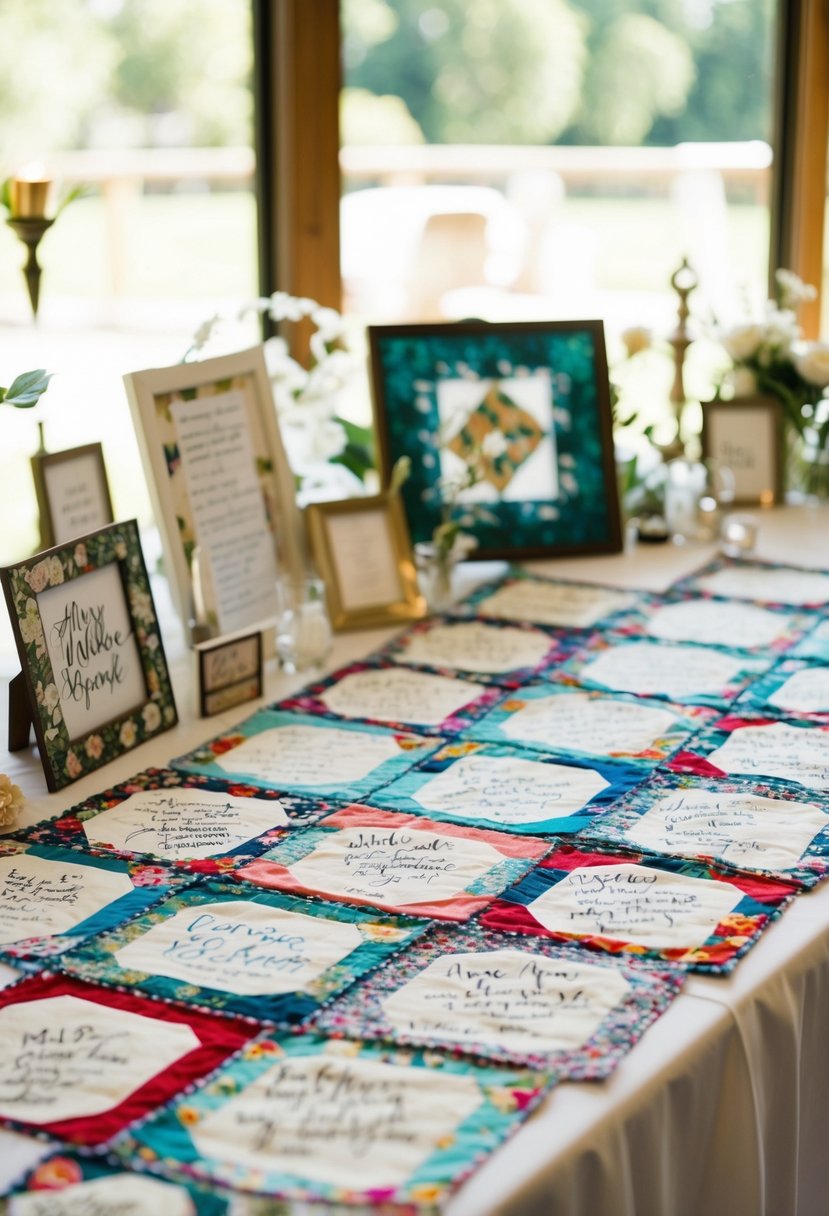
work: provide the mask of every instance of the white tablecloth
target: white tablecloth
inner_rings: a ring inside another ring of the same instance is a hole
[[[691,977],[682,995],[647,1033],[606,1083],[562,1083],[508,1142],[462,1188],[447,1209],[449,1216],[826,1216],[829,1211],[829,1149],[826,1111],[829,1095],[829,884],[797,899],[727,979]],[[145,767],[160,765],[241,718],[244,708],[206,722],[195,720],[188,658],[173,644],[172,669],[182,722],[173,730],[60,793],[47,795],[36,751],[0,755],[0,770],[9,773],[29,797],[24,823],[53,814]],[[568,559],[533,566],[553,576],[660,590],[713,555],[712,547],[640,546],[635,552],[611,557]],[[761,513],[758,557],[829,568],[829,509],[787,508]],[[42,1149],[21,1137],[0,1133],[0,1185]],[[339,637],[330,667],[360,657],[389,635],[378,631]],[[268,699],[286,695],[305,680],[269,671]],[[6,691],[3,685],[0,727],[5,742]]]

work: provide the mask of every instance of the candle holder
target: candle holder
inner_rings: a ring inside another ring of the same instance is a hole
[[[44,217],[11,217],[6,220],[7,224],[27,249],[27,256],[23,271],[26,282],[33,315],[36,319],[38,311],[40,283],[42,271],[37,259],[37,248],[43,236],[55,221]]]

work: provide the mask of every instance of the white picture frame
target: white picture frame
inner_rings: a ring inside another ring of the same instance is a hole
[[[301,568],[300,516],[295,502],[294,483],[281,440],[262,345],[223,356],[126,374],[124,379],[162,543],[174,603],[185,626],[195,617],[195,599],[204,599],[208,622],[215,632],[228,633],[257,626],[275,615],[275,576],[282,571],[296,575]],[[191,569],[193,553],[198,546],[201,585],[194,590]],[[249,493],[254,478],[258,480],[261,497]],[[212,472],[222,471],[221,485]],[[250,461],[250,479],[244,469]]]

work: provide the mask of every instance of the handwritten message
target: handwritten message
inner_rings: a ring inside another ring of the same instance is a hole
[[[643,694],[656,694],[674,698],[684,698],[702,694],[717,695],[742,671],[751,667],[751,660],[738,659],[720,652],[699,647],[663,646],[642,642],[607,649],[583,667],[582,678],[615,690]],[[756,670],[763,670],[763,664],[754,664]]]
[[[331,557],[335,567],[340,598],[345,609],[351,611],[394,603],[404,598],[404,591],[398,566],[388,509],[360,510],[343,515],[330,514],[325,520]]]
[[[153,1178],[130,1173],[120,1173],[71,1185],[60,1190],[32,1191],[12,1197],[8,1200],[8,1216],[160,1216],[196,1216],[193,1201],[185,1188]]]
[[[484,615],[516,620],[526,620],[553,626],[588,628],[606,616],[631,606],[637,598],[630,593],[578,584],[553,584],[527,579],[503,586],[478,604],[478,611]]]
[[[529,905],[529,910],[538,922],[551,931],[610,937],[654,948],[694,947],[707,939],[723,917],[733,910],[742,898],[740,891],[731,885],[717,881],[675,875],[637,864],[620,864],[575,869]]]
[[[360,1059],[312,1056],[285,1059],[196,1125],[190,1133],[198,1152],[204,1157],[237,1162],[254,1169],[287,1174],[362,1192],[401,1185],[450,1133],[480,1105],[484,1098],[473,1078]]]
[[[251,636],[234,641],[202,648],[204,687],[207,692],[226,688],[258,675],[259,668],[260,636],[258,633]]]
[[[119,804],[84,822],[83,830],[90,845],[127,852],[144,853],[170,860],[206,858],[228,852],[272,829],[288,822],[288,816],[279,802],[237,797],[213,791],[193,789],[164,789],[143,791],[132,795]]]
[[[485,1044],[518,1052],[577,1050],[595,1033],[611,1009],[622,1003],[631,986],[619,972],[605,967],[547,958],[543,955],[506,949],[486,952],[452,954],[433,960],[422,972],[380,1003],[387,1019],[396,1030],[431,1041],[447,1041],[463,1045]]]
[[[815,571],[777,570],[764,566],[756,567],[743,566],[723,569],[697,579],[694,586],[718,596],[796,605],[816,604],[829,602],[829,575]]]
[[[202,987],[246,995],[260,995],[299,991],[360,946],[362,940],[358,927],[335,920],[292,912],[249,901],[235,900],[182,909],[114,953],[120,968],[165,976]]]
[[[39,1125],[66,1119],[98,1115],[121,1103],[128,1095],[200,1044],[190,1027],[100,1005],[78,997],[62,995],[0,1008],[0,1115]]]
[[[215,609],[221,632],[231,632],[276,615],[276,570],[273,537],[269,527],[252,444],[245,395],[235,389],[227,393],[175,403],[171,408],[198,543],[207,562]]]
[[[0,943],[7,944],[33,937],[44,937],[67,932],[111,903],[132,891],[132,883],[127,875],[77,863],[48,860],[29,853],[20,853],[13,856],[0,858]]]
[[[501,730],[511,740],[530,743],[552,749],[579,751],[595,755],[636,754],[647,749],[675,725],[677,717],[669,711],[608,698],[594,698],[585,692],[528,699],[521,708],[502,723]]]
[[[298,725],[288,725],[268,729],[250,737],[234,749],[216,757],[216,764],[230,774],[244,774],[275,787],[324,787],[340,783],[347,783],[365,778],[377,768],[400,754],[397,744],[391,736],[333,728]]]
[[[751,604],[696,600],[659,607],[649,618],[647,630],[651,636],[670,641],[690,641],[714,645],[737,646],[743,648],[768,646],[784,635],[791,624],[791,618]]]
[[[73,455],[70,459],[44,463],[41,468],[46,488],[52,525],[53,543],[59,545],[104,526],[112,520],[108,505],[99,456],[95,451]]]
[[[427,632],[410,635],[406,646],[396,657],[399,662],[418,663],[479,673],[500,673],[526,668],[534,669],[542,662],[550,649],[551,641],[547,636],[539,632],[508,627],[498,627],[478,622],[468,622],[435,626]]]
[[[818,790],[829,790],[829,732],[799,728],[782,722],[764,726],[739,728],[733,731],[722,745],[710,753],[707,758],[712,764],[725,772],[770,777],[793,781]]]
[[[48,653],[67,730],[73,739],[141,705],[148,698],[142,667],[117,562],[113,562],[69,582],[43,590],[37,598]]]
[[[503,856],[486,842],[411,828],[348,827],[331,833],[312,852],[287,867],[294,878],[308,889],[389,906],[398,906],[450,898],[463,892],[467,885],[503,861]]]
[[[744,794],[722,794],[701,790],[680,790],[662,797],[624,833],[628,839],[640,848],[682,855],[703,853],[738,866],[785,869],[796,865],[811,840],[829,825],[829,816],[816,805]]]
[[[785,681],[768,699],[768,703],[782,709],[805,713],[829,712],[829,667],[802,668],[788,677]]]
[[[463,819],[487,819],[503,825],[536,823],[552,817],[567,816],[578,812],[597,794],[610,785],[597,771],[564,765],[553,765],[531,760],[473,753],[460,759],[433,778],[412,796],[427,810],[439,810]]]
[[[375,719],[379,721],[412,723],[420,725],[437,726],[472,701],[483,695],[486,689],[483,685],[431,674],[400,669],[384,669],[349,674],[321,694],[320,699],[329,710],[345,717]]]

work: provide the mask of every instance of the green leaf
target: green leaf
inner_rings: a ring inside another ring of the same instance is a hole
[[[61,199],[56,208],[54,218],[56,219],[69,204],[79,198],[84,197],[90,194],[89,188],[85,184],[80,184],[69,190]]]
[[[5,393],[3,398],[4,402],[17,408],[32,408],[46,391],[52,374],[47,374],[43,368],[33,371],[24,373],[15,378],[11,385]]]

